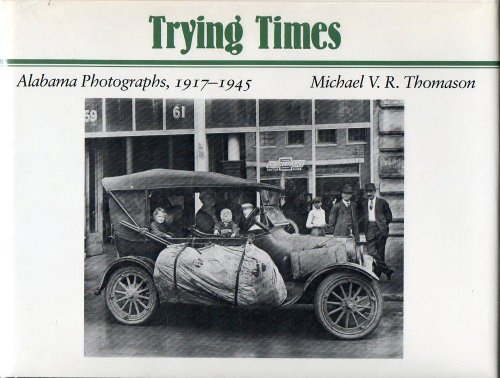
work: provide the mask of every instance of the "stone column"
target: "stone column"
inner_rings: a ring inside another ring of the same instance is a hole
[[[208,147],[206,135],[205,112],[205,99],[194,99],[194,151],[195,155],[194,160],[195,171],[202,171],[207,172],[209,167],[208,151]],[[197,193],[195,200],[195,210],[197,211],[202,205]]]
[[[404,251],[404,138],[404,102],[400,100],[380,100],[374,102],[373,145],[372,155],[374,170],[373,181],[379,190],[379,195],[387,200],[391,208],[393,216],[393,221],[390,225],[390,230],[386,250],[386,261],[398,271],[403,269]]]
[[[243,163],[240,159],[240,140],[238,134],[228,134],[228,160],[224,162],[224,172],[225,174],[237,177],[242,177]]]

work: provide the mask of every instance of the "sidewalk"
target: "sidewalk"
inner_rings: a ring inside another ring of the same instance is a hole
[[[395,262],[389,261],[389,262],[395,271],[390,281],[387,280],[384,274],[379,282],[381,291],[385,301],[403,301],[403,293],[404,271],[403,259],[401,258]],[[116,248],[114,244],[105,243],[103,248],[104,252],[100,255],[90,256],[85,259],[85,264],[89,269],[86,270],[86,280],[96,279],[98,277],[89,277],[87,274],[93,275],[97,274],[99,277],[104,271],[107,265],[113,261],[116,257]]]
[[[387,280],[384,274],[379,282],[381,291],[383,296],[384,300],[391,301],[403,301],[404,269],[403,261],[398,262],[397,264],[391,264],[391,266],[395,271],[391,277],[391,281],[387,281]]]

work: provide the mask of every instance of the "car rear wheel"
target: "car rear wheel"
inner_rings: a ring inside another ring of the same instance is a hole
[[[316,292],[314,305],[316,316],[325,329],[334,336],[341,339],[350,340],[359,339],[367,336],[375,330],[381,320],[382,312],[382,297],[376,281],[370,279],[358,273],[352,272],[341,272],[343,273],[333,274],[325,278],[319,286]]]
[[[157,293],[153,279],[149,273],[143,268],[135,266],[127,266],[116,270],[112,275],[106,287],[106,303],[109,310],[116,320],[126,325],[141,325],[151,320],[158,308],[159,302]]]

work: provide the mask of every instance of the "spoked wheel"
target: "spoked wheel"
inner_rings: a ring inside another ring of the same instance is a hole
[[[135,266],[127,266],[119,269],[113,273],[106,288],[106,303],[109,310],[114,317],[120,322],[127,325],[137,325],[144,324],[154,316],[159,304],[158,296],[154,284],[153,278],[142,268]]]
[[[315,312],[320,322],[326,330],[335,336],[342,339],[351,340],[363,338],[373,332],[380,322],[382,314],[382,297],[379,288],[375,281],[356,273],[350,272],[342,272],[344,273],[333,274],[324,279],[318,288],[315,295]]]

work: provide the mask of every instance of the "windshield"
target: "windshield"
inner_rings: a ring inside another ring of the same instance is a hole
[[[263,205],[266,206],[280,206],[280,193],[279,191],[271,190],[261,190],[261,200]]]
[[[279,207],[270,205],[265,205],[264,207],[265,213],[267,217],[271,222],[274,226],[278,226],[288,224],[289,222]]]

